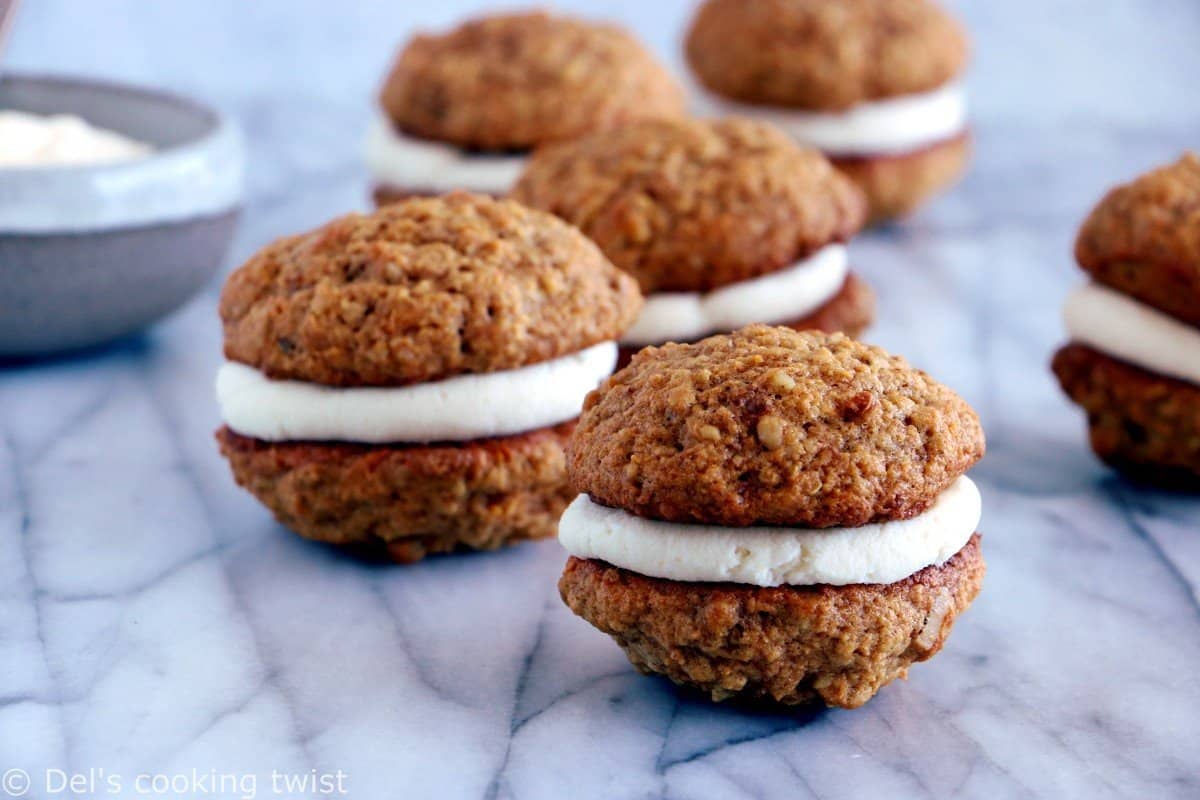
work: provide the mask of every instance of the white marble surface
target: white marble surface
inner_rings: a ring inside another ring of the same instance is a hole
[[[978,35],[974,93],[979,159],[963,187],[908,224],[857,241],[853,259],[882,295],[881,320],[869,336],[933,372],[975,403],[989,432],[989,456],[974,473],[985,497],[986,586],[940,655],[861,709],[802,716],[752,714],[697,702],[632,671],[615,645],[564,610],[553,585],[565,556],[554,542],[400,569],[363,566],[289,535],[232,482],[210,436],[217,423],[210,382],[218,361],[217,286],[146,336],[86,357],[0,368],[0,769],[25,768],[34,780],[31,797],[68,796],[44,785],[45,770],[102,770],[124,781],[118,793],[102,782],[79,797],[135,797],[136,774],[236,776],[241,791],[190,791],[156,796],[242,796],[255,775],[254,797],[322,795],[272,792],[270,771],[342,773],[352,798],[509,798],[1200,797],[1200,501],[1136,490],[1099,467],[1085,448],[1082,421],[1051,382],[1046,362],[1062,335],[1058,306],[1077,276],[1068,254],[1075,226],[1106,186],[1199,144],[1200,5],[1193,0],[1016,0],[959,5]],[[234,260],[267,241],[365,203],[359,147],[374,86],[394,44],[413,23],[441,23],[469,4],[99,0],[26,2],[5,61],[10,67],[98,74],[175,86],[236,113],[251,140],[250,199]],[[671,53],[687,2],[574,3],[632,21],[663,53]]]

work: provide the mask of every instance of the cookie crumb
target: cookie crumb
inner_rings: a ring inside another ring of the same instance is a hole
[[[784,444],[784,425],[782,420],[776,416],[766,415],[759,419],[756,428],[757,437],[768,450],[776,450]]]

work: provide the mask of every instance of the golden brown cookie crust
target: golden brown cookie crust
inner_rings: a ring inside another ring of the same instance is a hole
[[[1109,192],[1084,223],[1077,238],[1075,252],[1080,265],[1098,281],[1193,325],[1200,326],[1200,156],[1188,152],[1177,162],[1155,170]]]
[[[216,434],[222,454],[229,460],[237,483],[257,497],[281,523],[306,538],[349,547],[382,550],[397,562],[410,563],[432,554],[464,549],[489,550],[519,541],[549,537],[555,534],[558,517],[575,495],[567,486],[562,447],[575,423],[569,423],[514,436],[466,442],[425,445],[366,445],[300,442],[271,443],[245,437],[223,426]]]
[[[832,157],[834,166],[853,181],[866,196],[870,209],[869,225],[904,217],[912,213],[935,195],[948,189],[960,179],[966,170],[971,154],[971,135],[965,132],[959,136],[906,154],[884,156]]]
[[[1066,394],[1086,411],[1092,448],[1101,459],[1139,481],[1174,488],[1200,490],[1200,386],[1151,372],[1111,357],[1085,345],[1071,344],[1061,349],[1054,357],[1052,367]]]
[[[683,114],[684,96],[681,87],[636,39],[618,27],[539,13],[491,16],[467,22],[446,35],[416,35],[401,52],[381,91],[381,106],[397,127],[412,135],[482,150],[522,150],[596,131],[607,130],[638,119]]]
[[[980,590],[985,571],[977,533],[962,549],[942,566],[932,566],[893,584],[767,588],[727,583],[688,583],[652,578],[598,561],[570,558],[559,583],[560,594],[572,611],[615,639],[641,673],[664,675],[674,682],[709,693],[714,701],[733,698],[795,705],[816,702],[847,708],[860,707],[888,682],[905,677],[912,663],[926,660],[941,649],[957,617],[969,606]]]
[[[456,192],[439,198],[413,199],[384,207],[371,214],[345,216],[306,234],[285,238],[267,246],[231,275],[222,291],[220,311],[224,329],[226,358],[253,366],[272,378],[300,380],[335,386],[398,385],[435,380],[458,374],[507,370],[560,357],[618,337],[634,320],[641,304],[635,281],[611,265],[591,241],[562,221],[519,204]]]
[[[875,294],[868,284],[852,271],[837,294],[814,312],[801,318],[777,323],[798,331],[809,330],[844,333],[852,338],[858,338],[867,328],[874,319],[876,302]],[[641,348],[622,345],[619,351],[618,368],[624,368]]]
[[[944,489],[984,455],[984,437],[976,413],[958,395],[899,358],[841,335],[758,325],[689,345],[672,344],[643,350],[589,396],[566,454],[572,486],[599,502],[646,518],[723,525],[856,526],[876,521],[908,518],[923,512]]]
[[[922,0],[707,0],[696,14],[686,39],[685,51],[690,66],[703,85],[717,94],[743,102],[818,110],[840,110],[863,102],[934,90],[963,73],[969,56],[967,37],[961,26],[936,4]]]
[[[863,226],[867,209],[863,196],[816,151],[801,147],[772,125],[735,118],[720,120],[655,120],[537,150],[510,195],[521,202],[553,213],[575,225],[596,242],[615,265],[635,275],[644,293],[667,291],[705,291],[779,270],[829,243],[845,241]]]

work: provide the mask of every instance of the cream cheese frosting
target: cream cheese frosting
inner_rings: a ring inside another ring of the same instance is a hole
[[[1153,372],[1200,385],[1200,330],[1118,291],[1097,283],[1088,283],[1074,290],[1067,300],[1064,309],[1065,322],[1071,340]]]
[[[555,425],[578,417],[585,396],[613,371],[617,357],[617,344],[609,341],[563,357],[512,370],[454,376],[443,380],[397,387],[332,387],[292,380],[273,380],[242,363],[225,362],[217,374],[216,391],[223,421],[237,433],[266,441],[318,440],[376,444],[406,442],[461,441],[514,434]]]
[[[718,112],[757,119],[776,125],[797,140],[834,156],[875,155],[892,155],[910,152],[956,137],[967,128],[967,103],[965,89],[961,83],[954,82],[929,92],[901,96],[863,103],[842,111],[822,112],[744,104],[710,96],[709,101]]]
[[[14,110],[2,110],[0,114],[0,167],[22,167],[93,164],[134,159],[150,153],[153,149],[148,145],[118,133],[93,126],[79,117],[65,114],[45,116]]]
[[[848,258],[845,245],[831,244],[784,269],[763,276],[717,288],[706,293],[667,292],[648,295],[636,321],[622,337],[621,344],[631,346],[642,346],[673,341],[691,341],[715,332],[733,330],[755,322],[774,323],[798,319],[815,311],[836,295],[844,283],[848,272]]]
[[[460,189],[486,194],[501,195],[507,193],[523,171],[528,157],[521,154],[471,153],[450,144],[408,136],[398,131],[386,118],[378,117],[369,129],[366,145],[366,162],[372,177],[380,183],[404,189],[427,190],[440,193]]]
[[[940,494],[932,506],[916,517],[847,528],[730,527],[674,523],[637,517],[625,511],[598,505],[582,494],[565,511],[559,523],[559,541],[570,554],[581,558],[598,559],[643,575],[677,581],[716,581],[763,586],[828,584],[833,585],[894,583],[928,566],[943,564],[963,547],[977,529],[981,514],[981,499],[976,485],[963,475]]]

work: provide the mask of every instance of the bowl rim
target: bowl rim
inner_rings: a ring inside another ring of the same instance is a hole
[[[133,161],[146,160],[181,149],[202,141],[215,133],[225,120],[219,111],[198,101],[169,90],[138,84],[128,84],[90,77],[73,77],[66,74],[39,72],[0,71],[0,88],[9,83],[99,90],[163,103],[196,114],[204,119],[208,127],[201,135],[164,147],[156,147],[148,154],[139,158],[112,162],[74,164],[18,165],[0,168],[0,174],[7,170],[42,170],[53,171],[84,170],[123,165]]]
[[[218,109],[171,90],[109,80],[61,74],[5,71],[0,77],[0,83],[63,89],[81,89],[153,102],[198,116],[207,128],[198,135],[171,145],[158,146],[145,156],[120,161],[85,164],[20,166],[0,169],[0,234],[57,234],[144,226],[224,213],[240,206],[243,186],[244,146],[240,130],[232,117]]]

